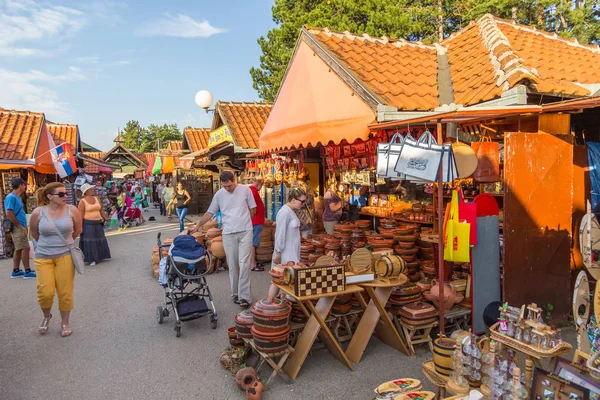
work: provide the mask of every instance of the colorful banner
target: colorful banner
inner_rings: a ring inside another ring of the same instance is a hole
[[[62,178],[74,174],[77,170],[75,159],[70,149],[70,144],[64,143],[52,149],[51,152],[54,165],[58,174]]]
[[[212,147],[223,142],[229,142],[233,143],[234,141],[233,137],[229,128],[227,125],[223,125],[210,133],[209,139],[209,143],[208,148]]]

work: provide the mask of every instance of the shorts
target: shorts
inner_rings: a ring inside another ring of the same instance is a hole
[[[259,247],[260,243],[260,237],[263,230],[263,225],[253,225],[253,247]]]
[[[14,226],[12,233],[12,238],[15,248],[15,252],[23,249],[29,249],[28,230],[25,226],[19,225],[21,226]]]

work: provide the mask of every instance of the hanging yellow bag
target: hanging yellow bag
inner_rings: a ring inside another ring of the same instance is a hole
[[[446,261],[457,262],[470,262],[470,247],[469,243],[470,239],[470,224],[465,222],[459,222],[458,207],[458,192],[453,190],[452,200],[449,206],[449,212],[447,211],[448,217],[445,224],[444,245],[444,258]]]

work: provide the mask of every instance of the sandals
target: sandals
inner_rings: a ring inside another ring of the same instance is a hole
[[[49,326],[49,322],[52,317],[52,315],[51,314],[48,318],[44,318],[39,328],[39,333],[43,335],[47,333],[48,331]]]
[[[261,263],[257,263],[254,267],[251,268],[251,271],[263,271],[265,270],[264,266],[265,265]]]
[[[239,300],[238,296],[233,296],[233,301],[234,303],[239,305],[240,304],[240,300]]]
[[[247,308],[250,307],[250,303],[247,301],[242,299],[242,300],[239,301],[239,305],[243,308]]]
[[[67,337],[71,335],[72,334],[72,330],[71,328],[66,326],[67,325],[62,325],[61,336],[63,337]]]

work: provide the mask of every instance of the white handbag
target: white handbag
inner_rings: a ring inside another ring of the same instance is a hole
[[[404,137],[400,133],[396,133],[392,137],[389,143],[379,143],[377,146],[377,163],[376,172],[379,177],[396,178],[402,178],[401,174],[396,173],[394,169],[402,148],[402,142],[404,141]]]
[[[440,163],[443,163],[443,182],[450,182],[458,177],[456,166],[452,150],[451,144],[438,145],[431,132],[425,131],[418,140],[408,138],[404,140],[402,149],[394,169],[396,173],[404,174],[407,180],[420,183],[427,181],[431,182],[436,181],[439,170]]]

